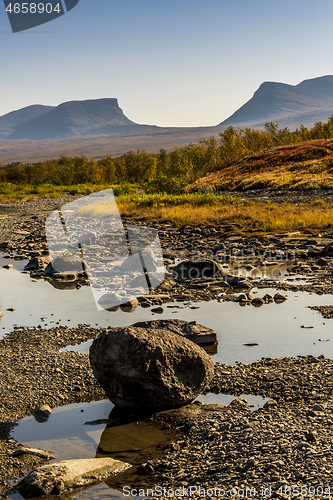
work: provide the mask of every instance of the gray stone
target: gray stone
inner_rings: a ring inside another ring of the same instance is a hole
[[[212,379],[214,372],[214,365],[209,355],[202,349],[189,340],[167,330],[132,327],[116,328],[102,332],[94,341],[90,349],[90,363],[96,378],[104,390],[107,396],[116,406],[123,407],[169,408],[182,406],[191,402],[202,392]]]
[[[171,332],[186,338],[201,346],[216,344],[218,341],[217,333],[213,330],[200,324],[195,321],[188,322],[184,320],[174,319],[176,320],[163,320],[141,321],[131,325],[134,327],[149,329],[165,329]]]
[[[111,476],[124,471],[131,467],[130,464],[109,458],[96,458],[92,459],[67,460],[52,464],[44,465],[33,470],[17,485],[17,489],[24,498],[33,498],[45,495],[58,495],[64,492],[78,487],[87,486],[104,480]]]
[[[80,255],[78,251],[69,251],[69,250],[54,259],[49,263],[45,269],[45,273],[50,274],[59,273],[57,272],[64,273],[68,272],[75,273],[83,273],[83,267]]]

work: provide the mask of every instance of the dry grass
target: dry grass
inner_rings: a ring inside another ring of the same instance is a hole
[[[295,205],[291,203],[273,203],[257,201],[242,201],[236,198],[232,199],[215,196],[216,204],[199,204],[194,201],[188,202],[184,196],[183,204],[174,204],[170,196],[170,201],[165,201],[159,205],[139,203],[121,197],[117,200],[121,216],[160,221],[167,221],[179,226],[186,224],[190,224],[203,226],[208,225],[225,230],[238,227],[237,232],[280,232],[306,229],[321,230],[328,227],[332,224],[333,204],[329,204],[322,200],[318,200],[314,202]]]

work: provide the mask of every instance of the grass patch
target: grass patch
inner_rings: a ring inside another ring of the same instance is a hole
[[[297,205],[290,203],[275,203],[260,201],[251,201],[229,196],[228,197],[204,194],[195,194],[174,196],[166,195],[150,195],[120,196],[117,200],[119,211],[122,216],[142,219],[170,222],[178,226],[186,224],[201,225],[212,225],[218,228],[238,224],[243,231],[252,232],[255,227],[259,232],[282,232],[306,229],[321,230],[330,226],[332,222],[333,205],[322,200]]]
[[[0,183],[0,203],[9,203],[23,201],[32,201],[39,198],[56,198],[61,197],[66,194],[75,195],[87,195],[96,192],[112,188],[115,196],[123,195],[129,193],[137,191],[137,186],[133,184],[127,183],[117,185],[103,184],[91,184],[65,185],[59,186],[51,184],[29,185],[23,185],[11,183]]]

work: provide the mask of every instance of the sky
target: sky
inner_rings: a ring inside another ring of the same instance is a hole
[[[75,8],[61,17],[39,27],[13,34],[3,4],[0,0],[0,115],[33,104],[57,105],[66,101],[103,98],[107,97],[116,98],[125,115],[135,122],[163,126],[207,126],[219,124],[250,99],[260,84],[268,80],[296,85],[304,79],[333,74],[333,1],[327,0],[211,0],[81,0]]]

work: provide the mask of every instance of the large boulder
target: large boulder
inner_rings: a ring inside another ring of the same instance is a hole
[[[214,365],[209,355],[201,348],[189,340],[169,331],[162,329],[151,329],[129,327],[125,328],[113,328],[102,332],[94,341],[90,349],[90,362],[96,378],[105,391],[108,398],[118,407],[139,407],[159,409],[178,407],[190,403],[202,392],[212,379],[214,371]]]
[[[95,458],[91,459],[67,460],[39,467],[30,472],[17,486],[18,491],[26,498],[34,498],[43,495],[58,495],[64,492],[78,487],[87,486],[104,480],[113,475],[124,471],[131,467],[131,464],[109,458]]]

